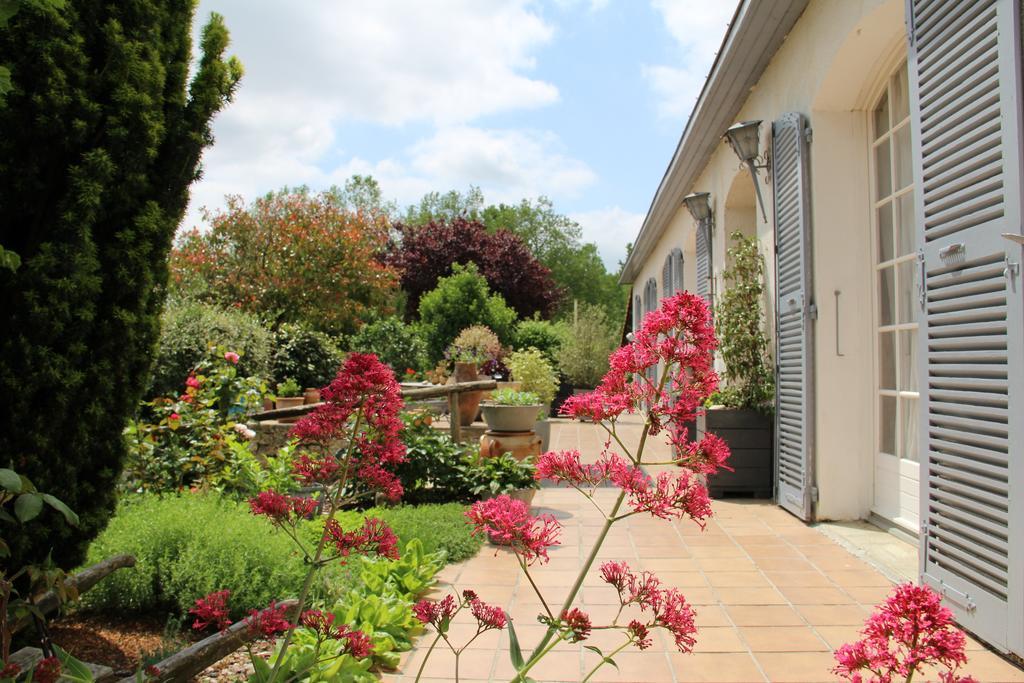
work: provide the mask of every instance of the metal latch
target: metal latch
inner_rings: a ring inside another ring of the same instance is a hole
[[[810,320],[818,320],[818,309],[816,304],[812,303],[808,305],[808,309],[807,313]]]

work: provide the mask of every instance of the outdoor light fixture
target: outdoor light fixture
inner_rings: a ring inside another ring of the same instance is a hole
[[[708,192],[697,192],[689,194],[683,200],[696,223],[701,224],[711,217],[711,207]]]
[[[756,169],[769,169],[769,162],[767,154],[759,155],[759,134],[760,120],[736,123],[726,131],[725,138],[737,156],[747,167],[750,171],[758,201],[764,220],[767,221],[765,209]]]

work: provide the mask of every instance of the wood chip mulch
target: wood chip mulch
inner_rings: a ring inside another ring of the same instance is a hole
[[[89,616],[71,615],[56,620],[50,624],[49,629],[53,641],[82,661],[110,666],[116,672],[127,676],[134,673],[141,658],[160,649],[163,640],[164,621],[154,618],[119,618],[115,621],[108,616]]]

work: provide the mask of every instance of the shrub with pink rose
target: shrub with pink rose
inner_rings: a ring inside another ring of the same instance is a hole
[[[241,376],[237,370],[241,355],[236,351],[222,347],[210,347],[206,358],[191,370],[180,394],[172,397],[161,397],[141,403],[137,417],[131,421],[125,431],[128,452],[122,482],[126,490],[162,492],[211,484],[230,460],[233,443],[250,439],[255,435],[244,425],[245,417],[260,408],[264,397],[268,395],[267,385],[258,378]]]

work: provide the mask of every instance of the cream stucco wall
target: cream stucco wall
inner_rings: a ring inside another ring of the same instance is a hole
[[[813,300],[819,310],[815,328],[815,457],[819,495],[816,512],[819,519],[857,519],[868,515],[872,497],[875,426],[872,269],[867,114],[877,92],[905,48],[902,0],[812,0],[748,97],[736,120],[761,119],[762,151],[770,145],[770,122],[789,111],[807,115],[813,134],[811,149]],[[721,291],[727,236],[736,223],[748,223],[753,196],[744,204],[738,192],[752,192],[752,184],[737,183],[737,175],[746,173],[729,147],[722,143],[689,191],[710,191],[716,223],[712,239],[717,291]],[[673,246],[684,245],[686,288],[694,289],[694,225],[685,207],[680,207],[642,268],[636,283],[639,289],[652,276],[661,284],[661,267]],[[759,175],[769,221],[755,211],[756,232],[768,269],[769,302],[774,298],[774,237],[772,223],[772,189],[763,170]],[[769,330],[774,323],[769,306]]]

